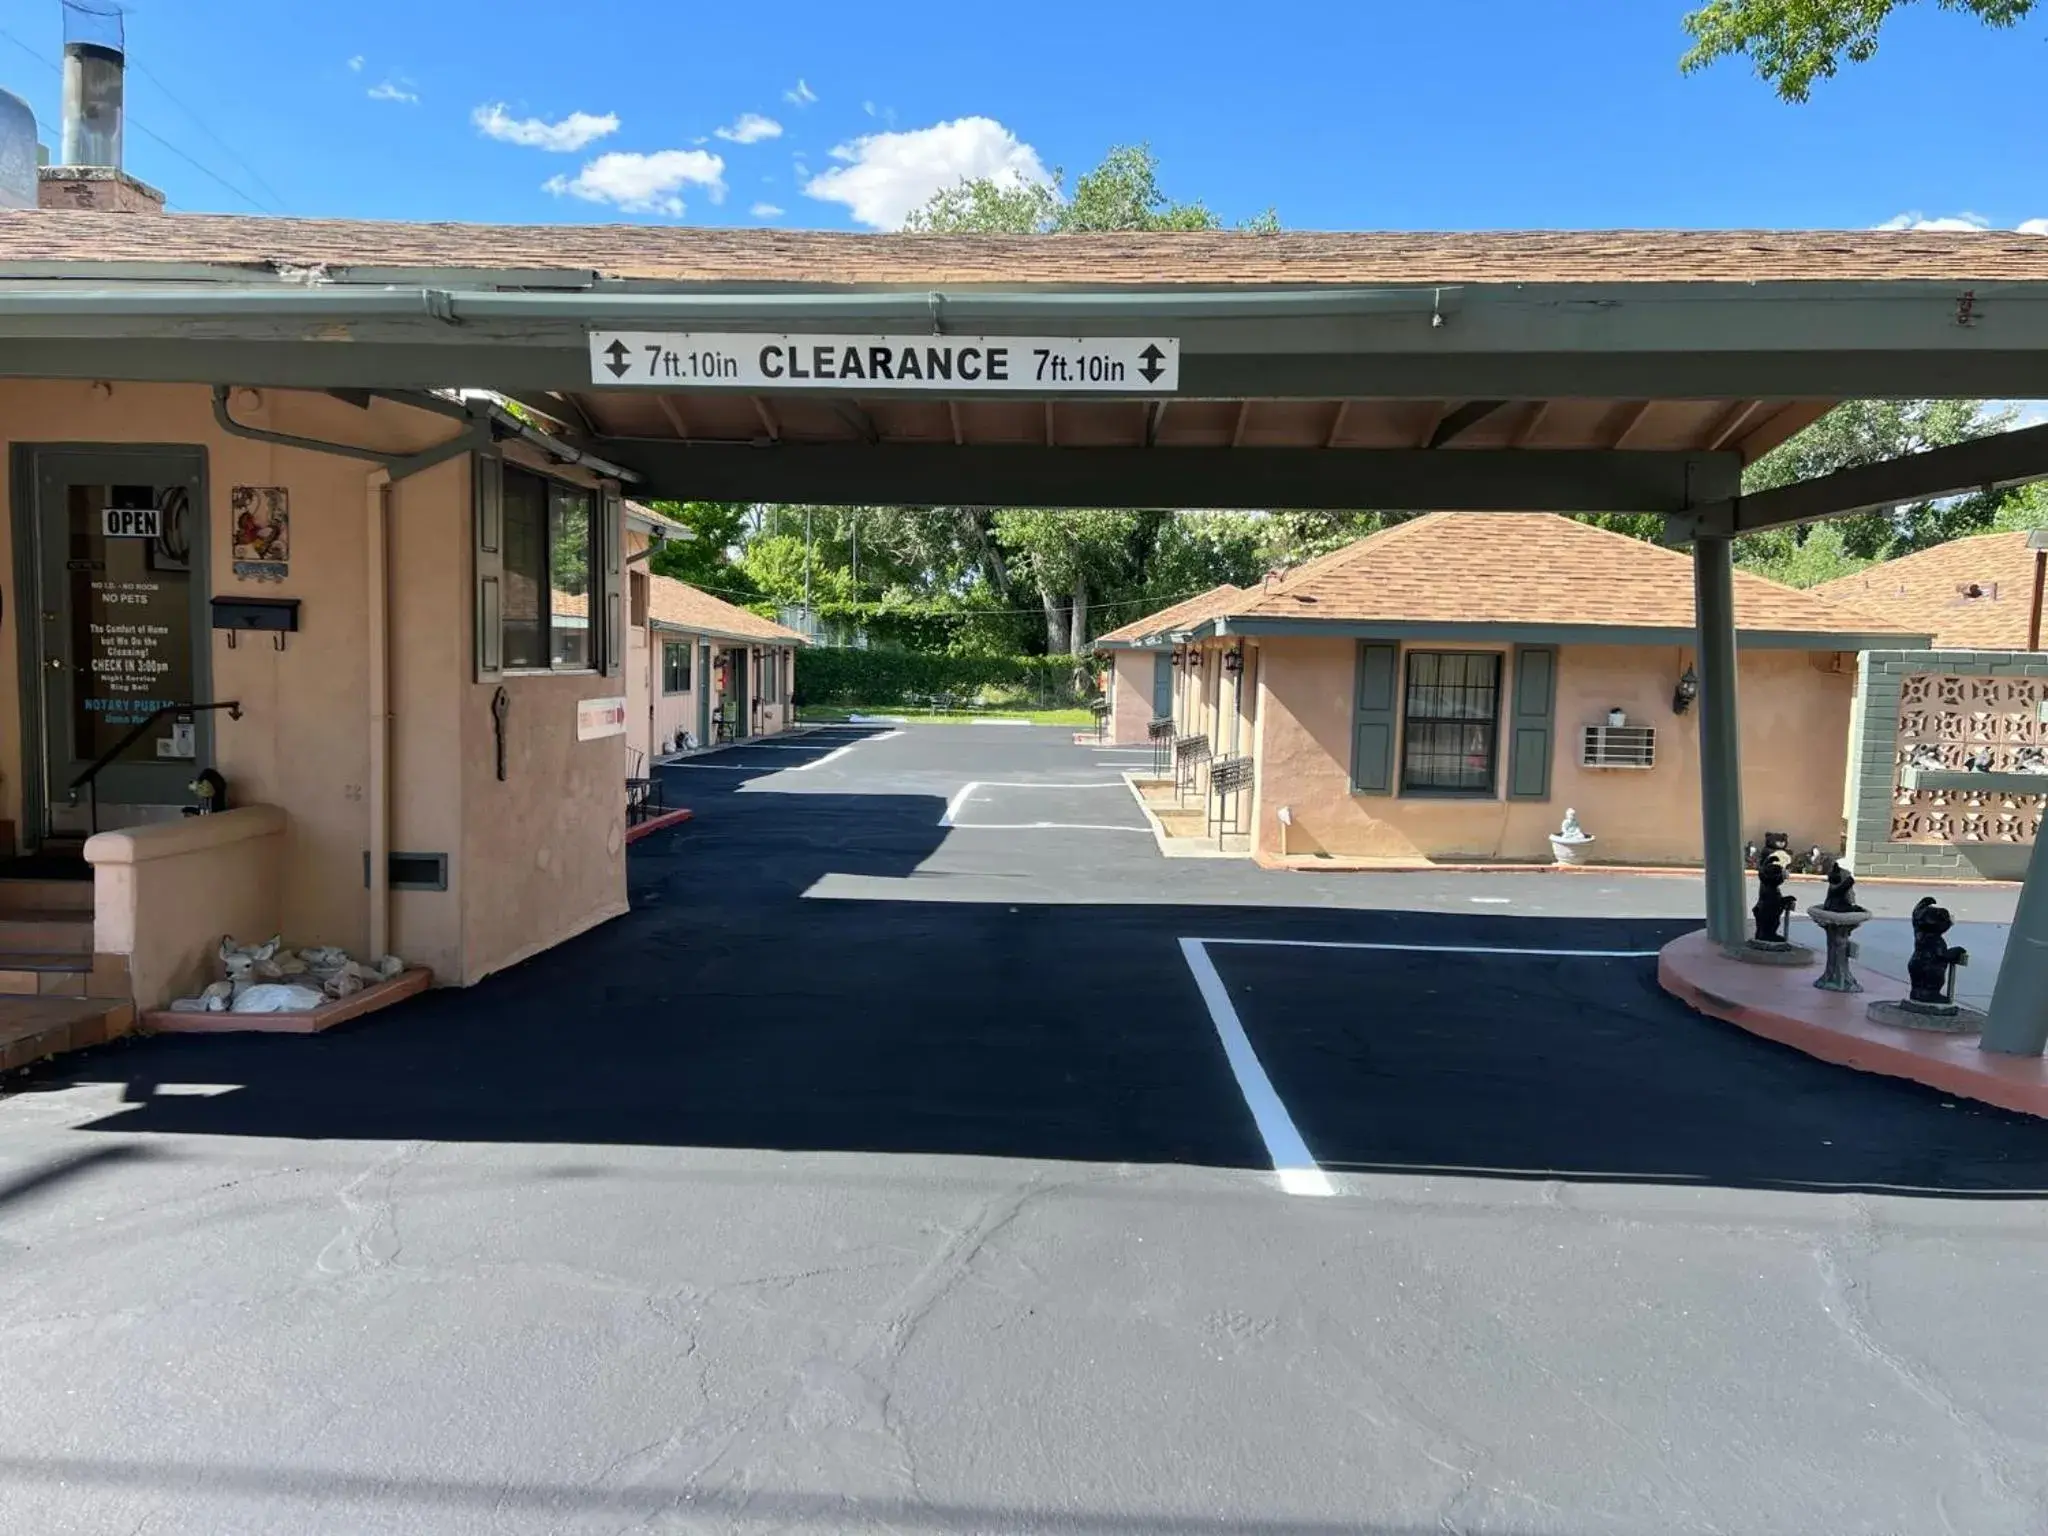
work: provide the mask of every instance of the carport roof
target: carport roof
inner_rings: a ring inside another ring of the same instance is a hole
[[[333,279],[361,281],[424,270],[505,273],[510,269],[616,280],[701,284],[908,285],[1242,285],[1963,280],[2039,280],[2048,274],[2048,239],[2006,232],[1698,231],[1667,230],[1313,233],[1145,232],[1040,236],[885,235],[606,224],[503,226],[189,214],[143,215],[51,210],[0,214],[0,263],[60,260],[322,269]]]
[[[1195,625],[1216,634],[1438,634],[1507,631],[1517,638],[1573,638],[1614,643],[1690,637],[1695,629],[1693,566],[1689,558],[1657,545],[1551,513],[1516,517],[1439,513],[1396,524],[1252,589]],[[1735,602],[1738,629],[1755,642],[1833,649],[1912,646],[1925,640],[1925,628],[1736,571]],[[1155,620],[1151,633],[1168,628]]]

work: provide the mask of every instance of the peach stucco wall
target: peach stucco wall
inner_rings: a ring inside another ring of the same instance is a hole
[[[259,638],[228,647],[224,633],[210,634],[211,697],[242,701],[243,719],[215,718],[213,755],[235,804],[272,803],[287,816],[278,920],[289,943],[368,947],[369,908],[362,863],[369,840],[369,654],[368,477],[375,466],[358,459],[243,440],[217,428],[208,389],[196,386],[0,381],[0,443],[191,444],[206,451],[210,593],[300,598],[301,629],[281,652]],[[450,983],[466,983],[624,909],[623,816],[624,738],[576,741],[577,701],[627,692],[623,676],[508,676],[508,781],[496,782],[490,702],[494,686],[472,680],[471,472],[460,457],[393,486],[389,514],[389,675],[391,848],[449,854],[449,891],[391,893],[391,949]],[[367,412],[321,394],[236,390],[232,410],[247,425],[405,453],[448,438],[456,425],[441,416],[375,401]],[[228,540],[230,492],[235,485],[282,486],[290,491],[291,571],[281,585],[236,580]],[[20,711],[21,657],[12,612],[0,627],[0,814],[20,822],[24,773]],[[0,520],[0,571],[12,571],[13,507]],[[507,457],[547,466],[515,443]]]
[[[1152,699],[1155,653],[1147,651],[1119,651],[1112,653],[1111,714],[1111,740],[1120,745],[1142,745],[1148,742],[1148,728],[1152,717]]]
[[[1351,793],[1350,766],[1355,641],[1270,636],[1260,643],[1256,846],[1264,856],[1280,853],[1279,806],[1293,808],[1285,851],[1359,858],[1545,860],[1550,856],[1547,838],[1570,805],[1597,840],[1596,857],[1617,862],[1692,863],[1701,858],[1697,716],[1675,717],[1669,707],[1673,685],[1692,657],[1685,647],[1568,646],[1560,650],[1550,799],[1544,801],[1437,799]],[[1838,846],[1853,672],[1834,670],[1836,653],[1744,650],[1739,661],[1745,829],[1786,830],[1797,842]],[[1612,706],[1658,729],[1658,761],[1652,770],[1589,770],[1578,766],[1580,730],[1603,721]],[[1432,642],[1431,648],[1504,649],[1475,642]]]

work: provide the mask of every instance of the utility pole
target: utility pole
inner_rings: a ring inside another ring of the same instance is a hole
[[[812,620],[812,511],[808,506],[805,510],[804,528],[804,603],[806,626],[815,630]]]
[[[858,513],[856,508],[850,513],[851,523],[851,571],[854,601],[859,602],[859,582]]]

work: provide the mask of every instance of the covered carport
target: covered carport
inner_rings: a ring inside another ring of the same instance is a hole
[[[2046,426],[1743,498],[1741,468],[1847,397],[2048,397],[2048,242],[2027,235],[1682,233],[1430,235],[1115,235],[1000,239],[644,229],[485,228],[197,217],[19,214],[0,222],[0,372],[15,378],[115,379],[328,390],[349,398],[486,388],[514,401],[527,421],[495,423],[631,476],[638,496],[773,502],[1414,509],[1653,513],[1695,554],[1708,934],[1724,945],[1742,938],[1744,900],[1731,545],[1743,533],[2048,476]],[[2037,1056],[2048,1042],[2048,865],[2036,849],[1984,1047]]]

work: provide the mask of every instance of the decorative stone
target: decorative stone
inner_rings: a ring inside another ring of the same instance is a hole
[[[1867,1017],[1873,1022],[1896,1027],[1943,1033],[1980,1033],[1989,1017],[1982,1011],[1962,1005],[1951,1005],[1936,1009],[1924,1009],[1908,1000],[1871,1002],[1866,1008]]]

